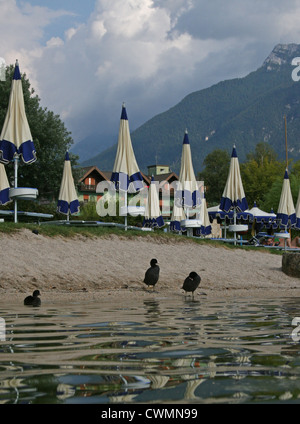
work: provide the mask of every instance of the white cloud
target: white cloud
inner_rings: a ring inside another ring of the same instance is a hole
[[[25,71],[42,100],[42,104],[60,114],[77,141],[94,132],[117,133],[119,116],[123,100],[127,103],[131,130],[148,119],[172,106],[190,92],[206,87],[220,80],[243,75],[258,67],[274,46],[280,42],[297,42],[300,34],[298,19],[300,9],[299,0],[288,0],[284,3],[274,0],[259,1],[255,0],[211,0],[107,0],[95,0],[94,11],[86,22],[65,28],[64,35],[52,34],[46,42],[42,42],[47,27],[57,19],[69,13],[62,10],[55,11],[45,7],[30,6],[26,3],[19,7],[15,0],[0,0],[0,56],[5,58],[7,63],[13,63],[17,57],[20,61],[21,71]]]

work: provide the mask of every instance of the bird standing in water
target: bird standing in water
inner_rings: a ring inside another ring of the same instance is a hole
[[[149,287],[150,286],[152,286],[154,291],[154,286],[155,286],[159,278],[159,275],[160,269],[158,265],[157,266],[158,262],[156,259],[152,259],[150,262],[151,267],[146,271],[144,279],[144,283]]]
[[[41,301],[39,297],[37,296],[40,296],[40,292],[39,290],[35,290],[32,296],[27,296],[24,300],[24,305],[33,306],[39,306],[41,305]]]
[[[201,281],[201,277],[195,272],[191,272],[184,282],[182,288],[186,293],[188,292],[192,292],[192,297],[194,297],[194,292],[198,287],[199,286]]]

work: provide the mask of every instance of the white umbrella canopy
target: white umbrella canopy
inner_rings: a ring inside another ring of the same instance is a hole
[[[243,187],[240,171],[240,168],[237,154],[235,145],[233,148],[231,159],[229,172],[227,180],[221,200],[220,205],[220,209],[228,213],[232,208],[238,210],[242,212],[248,210],[248,205]]]
[[[289,177],[287,168],[286,170],[283,183],[281,195],[279,204],[277,212],[277,219],[281,226],[286,227],[290,227],[296,225],[296,212],[293,201],[291,190]]]
[[[22,83],[18,61],[16,61],[10,95],[8,108],[6,116],[0,137],[0,162],[6,164],[14,160],[15,157],[21,157],[24,163],[30,164],[36,161],[36,153],[32,137],[26,115],[24,101]]]
[[[186,228],[181,225],[181,222],[185,220],[186,220],[186,215],[182,206],[178,206],[174,200],[174,205],[173,207],[170,225],[170,231],[177,232],[181,232],[186,230]]]
[[[79,212],[80,206],[72,174],[71,163],[68,152],[66,152],[63,173],[58,201],[57,210],[58,212],[68,216]]]
[[[118,144],[116,156],[112,174],[111,181],[115,183],[116,189],[127,192],[129,191],[139,191],[143,186],[143,179],[138,166],[134,153],[131,140],[128,118],[125,105],[123,102],[119,129]]]
[[[0,163],[0,205],[4,206],[6,204],[10,202],[11,200],[9,196],[9,190],[10,186],[9,183],[5,169],[5,167],[4,165]]]
[[[192,208],[201,204],[201,198],[199,190],[197,181],[195,175],[193,166],[192,161],[191,149],[187,129],[185,132],[182,149],[181,163],[181,167],[179,177],[178,188],[175,194],[177,204],[181,203],[183,207]]]
[[[299,188],[298,201],[297,199],[296,212],[296,221],[295,228],[300,229],[300,190]]]
[[[161,214],[159,203],[159,197],[153,175],[151,181],[149,188],[146,207],[145,212],[145,216],[143,224],[144,227],[153,228],[160,228],[164,226],[164,222],[163,218]]]
[[[212,229],[209,217],[206,199],[204,197],[201,202],[199,218],[202,223],[200,229],[196,231],[196,235],[205,236],[211,235]]]

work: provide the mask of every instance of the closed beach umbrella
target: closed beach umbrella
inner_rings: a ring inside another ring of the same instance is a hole
[[[134,190],[137,191],[143,187],[143,179],[137,164],[132,145],[127,114],[125,105],[123,103],[120,122],[117,151],[111,179],[111,181],[115,183],[116,189],[126,192],[128,191],[130,183],[132,183]]]
[[[160,228],[164,226],[164,222],[163,218],[161,214],[159,203],[159,197],[153,175],[152,177],[148,193],[146,208],[145,212],[145,216],[143,224],[144,227],[153,228]]]
[[[196,235],[205,236],[207,236],[211,234],[212,230],[207,207],[207,203],[205,198],[203,198],[201,203],[200,210],[200,220],[202,224],[201,225],[200,229],[197,229],[196,231]]]
[[[292,226],[296,224],[296,212],[293,201],[291,190],[289,177],[287,168],[286,170],[283,183],[281,195],[279,204],[277,212],[277,219],[280,224],[284,227],[288,227]]]
[[[174,205],[173,207],[170,225],[170,231],[177,232],[182,232],[186,230],[185,227],[181,226],[181,221],[185,220],[186,219],[186,215],[182,206],[178,206],[174,200]]]
[[[228,213],[231,209],[243,212],[248,209],[248,204],[245,195],[242,182],[238,158],[235,145],[232,152],[232,153],[228,177],[223,194],[221,200],[220,205],[220,209]]]
[[[296,222],[295,227],[298,229],[300,229],[300,190],[299,188],[298,201],[297,199],[296,212]]]
[[[236,244],[237,237],[236,233],[242,229],[242,226],[236,226],[237,214],[239,212],[244,212],[248,209],[248,205],[243,187],[240,171],[240,168],[237,154],[235,145],[234,144],[231,159],[229,172],[227,180],[221,200],[220,205],[221,210],[227,213],[233,209],[233,218],[234,222],[229,230],[234,232],[234,243]],[[245,231],[248,229],[246,225],[243,231]]]
[[[191,149],[187,129],[184,136],[182,150],[181,163],[181,167],[179,177],[179,188],[175,195],[176,201],[178,205],[181,203],[183,207],[192,208],[201,204],[201,198],[198,186],[193,167],[192,160]]]
[[[0,162],[4,164],[14,161],[14,188],[18,188],[18,165],[20,156],[25,164],[30,164],[36,161],[36,153],[25,111],[24,99],[21,76],[18,61],[16,61],[10,94],[9,102],[7,111],[0,137]],[[14,199],[14,221],[17,222],[17,198]]]
[[[68,151],[67,153],[66,151],[63,173],[58,201],[57,211],[68,216],[79,212],[80,206],[78,199],[72,174],[71,164]]]
[[[112,174],[111,180],[115,185],[116,189],[124,193],[125,207],[126,211],[125,218],[125,228],[127,231],[127,215],[128,211],[127,200],[127,192],[137,192],[144,187],[142,176],[137,164],[132,145],[126,108],[123,103],[120,122],[118,140],[118,144],[116,156]]]
[[[16,156],[22,158],[23,162],[28,164],[36,161],[36,153],[32,137],[26,115],[25,110],[21,76],[18,62],[17,60],[15,67],[11,89],[8,108],[6,116],[0,137],[0,161],[5,164],[13,161]]]
[[[0,205],[4,205],[10,202],[9,191],[9,184],[7,176],[4,165],[0,163]]]

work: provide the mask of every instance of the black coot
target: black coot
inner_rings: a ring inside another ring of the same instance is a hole
[[[160,269],[158,265],[157,266],[158,262],[156,259],[152,259],[150,262],[151,267],[146,271],[144,279],[144,283],[149,287],[150,286],[152,286],[154,291],[154,286],[155,286],[159,278],[159,275]]]
[[[39,290],[35,290],[32,296],[27,296],[24,300],[24,305],[33,306],[39,306],[41,305],[41,301],[39,297],[37,296],[40,296],[40,292]]]
[[[195,272],[191,272],[184,282],[182,288],[186,293],[188,292],[192,292],[192,296],[194,296],[194,292],[198,287],[199,286],[201,281],[201,277]]]

